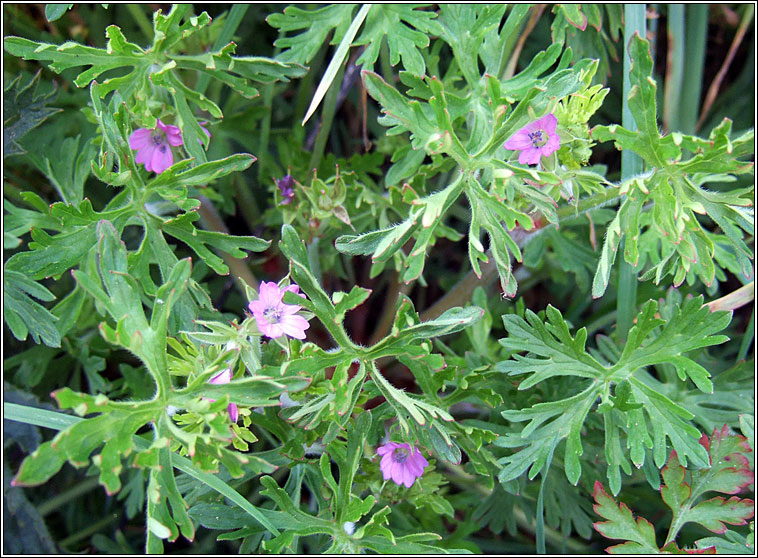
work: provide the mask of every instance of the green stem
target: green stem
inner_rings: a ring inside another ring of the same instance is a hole
[[[345,67],[343,63],[337,74],[325,97],[319,126],[319,130],[309,164],[309,169],[317,169],[322,158],[331,129],[336,109],[336,103],[339,91],[341,87]]]
[[[668,9],[668,46],[666,78],[664,88],[664,104],[663,113],[664,129],[670,132],[681,130],[681,111],[682,107],[681,99],[692,96],[692,92],[682,89],[683,84],[685,65],[685,27],[684,4],[669,4]]]
[[[57,510],[70,501],[75,499],[84,494],[98,487],[99,483],[97,477],[90,477],[83,480],[67,491],[48,500],[39,505],[37,509],[39,513],[43,517]]]
[[[273,102],[273,97],[274,83],[263,86],[263,93],[264,115],[260,122],[258,147],[259,155],[264,154],[268,154],[269,150],[268,146],[269,142]],[[259,164],[257,176],[259,184],[262,185],[264,180],[263,175],[265,165]]]
[[[147,40],[152,40],[154,35],[153,26],[145,14],[141,5],[137,4],[127,3],[125,6]]]
[[[219,51],[231,41],[245,14],[248,8],[249,4],[234,4],[230,10],[219,35],[213,46],[213,52]],[[210,81],[210,75],[206,73],[201,73],[195,89],[201,94],[204,93]]]
[[[707,36],[708,14],[708,4],[689,4],[686,9],[687,18],[685,33],[685,37],[687,64],[686,64],[680,100],[680,117],[679,122],[681,132],[694,135],[700,106],[705,58],[705,51]]]
[[[617,301],[617,331],[620,339],[625,340],[637,311],[637,271],[634,266],[627,262],[624,253],[624,240],[622,240],[619,247],[621,253],[619,259],[619,277]],[[625,21],[624,34],[624,43],[627,47],[634,34],[645,37],[645,4],[627,4],[624,8]],[[628,51],[625,49],[623,72],[623,97],[622,126],[627,129],[633,131],[637,130],[637,125],[629,107],[628,100],[631,89],[631,82],[630,78],[631,62]],[[643,169],[642,159],[635,153],[630,150],[622,150],[621,177],[622,181],[641,173]]]
[[[258,149],[260,155],[269,154],[269,142],[270,134],[274,92],[274,83],[268,83],[263,88],[264,115],[260,123]],[[263,172],[266,166],[259,163],[257,176],[259,184],[263,185]],[[274,56],[280,53],[280,49],[276,48],[274,52]],[[281,31],[279,37],[284,36]]]
[[[113,523],[119,518],[119,514],[113,513],[108,516],[98,521],[86,528],[62,540],[58,544],[58,546],[64,549],[70,545],[87,538]]]
[[[234,178],[235,195],[237,199],[237,208],[241,211],[242,215],[245,220],[250,231],[254,231],[256,227],[260,224],[260,218],[261,212],[255,197],[252,193],[252,187],[238,174]],[[262,182],[259,184],[262,186]]]
[[[384,299],[384,304],[381,316],[377,322],[377,325],[369,340],[369,346],[373,346],[377,343],[389,333],[395,317],[395,309],[398,298],[400,294],[407,294],[411,288],[411,284],[404,284],[399,281],[400,276],[398,272],[393,270]]]

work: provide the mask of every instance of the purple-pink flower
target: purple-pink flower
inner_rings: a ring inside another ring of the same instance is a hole
[[[284,199],[278,205],[286,205],[290,203],[295,196],[294,187],[294,179],[289,173],[282,178],[276,181],[277,186],[280,190],[281,194]]]
[[[130,148],[138,151],[135,160],[138,164],[144,164],[146,170],[160,174],[173,164],[173,154],[170,146],[179,146],[183,144],[182,134],[178,127],[165,124],[158,118],[156,128],[151,130],[144,128],[136,129],[129,137],[129,144]]]
[[[227,368],[213,377],[209,381],[210,384],[226,384],[230,382],[232,378],[232,372],[231,368]],[[236,403],[229,403],[227,408],[230,418],[233,423],[236,423],[238,419],[238,409]],[[210,401],[215,401],[214,399],[210,399]]]
[[[258,299],[249,303],[249,308],[255,318],[259,331],[270,338],[277,338],[285,334],[297,339],[305,339],[305,330],[309,328],[309,322],[296,313],[302,308],[298,305],[285,304],[281,301],[286,291],[293,292],[304,298],[299,292],[299,287],[293,284],[281,290],[275,282],[261,282]]]
[[[402,443],[389,442],[377,448],[377,454],[381,455],[380,467],[385,481],[390,479],[398,485],[404,485],[409,488],[414,484],[416,478],[421,477],[425,467],[429,465],[428,461],[424,457],[415,445],[412,450],[408,443]]]
[[[520,164],[526,164],[531,165],[539,163],[542,156],[547,156],[559,149],[560,139],[556,131],[557,119],[553,113],[548,113],[543,117],[528,124],[519,130],[505,142],[504,147],[509,150],[520,151],[518,160]]]

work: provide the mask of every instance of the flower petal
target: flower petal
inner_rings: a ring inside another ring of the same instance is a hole
[[[209,383],[214,384],[225,384],[230,382],[232,378],[232,372],[231,368],[227,368],[222,371],[214,376],[209,380]]]
[[[134,150],[138,150],[143,148],[149,143],[151,134],[151,130],[145,128],[141,128],[134,131],[129,137],[129,144],[130,148]]]
[[[134,161],[138,164],[142,164],[146,166],[145,168],[149,171],[152,170],[146,165],[149,165],[152,158],[155,147],[153,143],[148,143],[147,145],[137,151],[137,154]]]
[[[163,172],[173,164],[173,154],[169,145],[164,143],[156,147],[151,158],[150,164],[152,168],[148,169],[147,164],[145,168],[159,174]]]
[[[520,164],[526,164],[530,165],[539,163],[542,155],[540,149],[535,147],[531,147],[533,148],[523,150],[520,154],[518,160]]]
[[[281,293],[276,283],[272,282],[261,282],[259,290],[259,301],[263,304],[265,308],[269,308],[277,306],[281,301]]]
[[[543,130],[543,131],[552,136],[555,132],[557,124],[557,118],[553,113],[549,113],[532,123],[537,125],[539,129]]]
[[[527,133],[525,133],[521,130],[513,135],[510,139],[505,142],[504,146],[506,149],[515,151],[518,150],[523,150],[534,146]]]
[[[542,147],[542,154],[546,156],[558,150],[560,146],[560,138],[557,133],[553,132],[549,136],[547,143]]]
[[[305,330],[308,329],[310,324],[301,316],[295,315],[290,316],[285,316],[283,320],[280,323],[282,330],[288,335],[297,339],[306,339]]]

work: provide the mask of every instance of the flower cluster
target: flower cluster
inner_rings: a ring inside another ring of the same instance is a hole
[[[416,446],[412,448],[406,443],[389,442],[377,448],[377,454],[381,455],[380,467],[385,481],[391,479],[398,485],[404,485],[409,488],[414,484],[415,480],[423,475],[424,469],[429,464]]]
[[[134,131],[129,137],[129,145],[131,149],[138,151],[135,160],[137,164],[144,164],[147,171],[160,174],[172,165],[174,161],[172,147],[177,147],[184,144],[181,130],[176,126],[164,124],[159,118],[155,129],[140,128]],[[204,133],[210,138],[210,133],[201,125]]]
[[[285,304],[281,301],[285,292],[289,291],[304,297],[299,291],[299,287],[293,284],[281,290],[275,282],[261,282],[258,299],[249,303],[249,308],[255,319],[258,327],[262,334],[270,338],[278,338],[285,334],[297,339],[305,339],[305,330],[309,328],[309,322],[296,313],[302,308],[298,305]]]
[[[538,164],[543,156],[548,156],[559,149],[560,139],[556,132],[557,120],[555,114],[549,113],[543,117],[528,124],[519,130],[505,142],[504,147],[509,150],[520,151],[518,160],[520,164],[526,164],[531,165]]]

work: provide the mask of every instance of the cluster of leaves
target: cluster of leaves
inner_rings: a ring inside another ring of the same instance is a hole
[[[595,512],[608,521],[594,523],[594,528],[606,538],[626,540],[627,542],[610,547],[605,550],[611,554],[708,553],[752,554],[754,550],[754,533],[745,536],[730,530],[724,524],[745,525],[754,515],[754,501],[736,496],[727,499],[717,496],[706,500],[702,498],[708,491],[731,495],[739,494],[754,482],[753,446],[745,437],[731,434],[726,424],[721,430],[715,429],[711,437],[703,434],[699,442],[708,453],[708,464],[700,469],[687,469],[681,464],[676,451],[672,451],[667,463],[662,470],[661,499],[673,514],[664,545],[659,548],[652,524],[641,516],[635,520],[630,508],[623,503],[619,504],[605,492],[598,481],[594,486]],[[683,526],[688,523],[696,523],[723,537],[704,537],[695,541],[696,550],[679,549],[675,541]],[[742,420],[752,424],[752,415],[743,415]]]
[[[743,240],[743,232],[749,236],[754,234],[752,203],[753,188],[739,189],[723,193],[708,191],[702,185],[723,180],[724,175],[737,175],[753,171],[753,163],[741,161],[737,158],[754,153],[754,130],[749,130],[738,138],[730,139],[731,121],[726,120],[712,130],[707,140],[674,132],[661,137],[656,118],[656,84],[651,78],[653,65],[648,42],[636,35],[630,42],[629,52],[633,62],[630,78],[633,85],[629,95],[629,106],[639,130],[631,131],[617,125],[597,126],[592,130],[592,137],[599,141],[614,141],[617,148],[634,151],[643,159],[650,172],[621,184],[621,191],[626,197],[609,226],[593,285],[593,297],[600,297],[605,292],[620,240],[625,238],[623,259],[642,270],[649,259],[651,265],[641,279],[654,279],[657,284],[667,275],[673,275],[673,284],[678,287],[686,278],[691,285],[697,277],[707,286],[715,280],[717,267],[734,269],[725,259],[718,261],[715,246],[724,245],[738,264],[738,271],[748,280],[753,277],[750,249]],[[710,233],[697,218],[697,214],[706,215],[716,223],[722,232]],[[642,209],[652,201],[653,209],[646,212]],[[683,159],[684,150],[692,152],[692,157]]]

